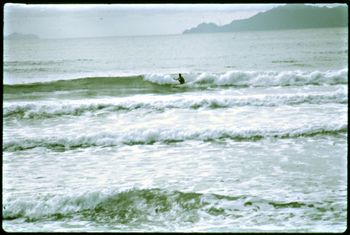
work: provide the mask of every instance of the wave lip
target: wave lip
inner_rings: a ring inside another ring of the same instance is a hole
[[[277,130],[232,130],[222,129],[193,131],[165,129],[163,130],[152,130],[146,129],[136,130],[126,133],[113,134],[109,133],[103,133],[87,136],[82,136],[74,138],[57,138],[53,137],[49,138],[37,139],[11,140],[3,143],[3,151],[11,152],[27,150],[38,148],[46,148],[55,151],[62,151],[71,150],[79,148],[100,147],[109,147],[125,145],[148,145],[157,143],[168,144],[192,140],[199,141],[212,141],[230,139],[236,141],[258,141],[265,138],[291,138],[310,137],[320,135],[338,135],[343,133],[347,133],[347,124],[341,125],[314,126],[297,129]]]

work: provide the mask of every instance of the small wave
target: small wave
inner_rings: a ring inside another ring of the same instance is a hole
[[[25,139],[8,141],[3,143],[3,151],[13,152],[27,150],[37,148],[46,148],[55,151],[66,151],[80,148],[99,147],[109,147],[125,145],[148,145],[157,143],[168,144],[193,140],[198,141],[212,141],[230,139],[236,141],[257,141],[266,138],[289,138],[310,137],[318,135],[335,135],[347,133],[347,125],[329,125],[327,126],[313,126],[296,129],[278,130],[246,130],[210,129],[196,131],[192,131],[177,129],[162,129],[158,130],[152,129],[139,129],[125,133],[103,133],[92,135],[88,135],[71,138],[62,138],[50,137],[34,139]]]
[[[93,114],[104,112],[131,111],[139,109],[143,109],[159,111],[163,111],[167,109],[195,109],[206,108],[210,109],[219,108],[227,108],[239,106],[270,106],[308,104],[314,104],[337,103],[346,104],[348,101],[347,92],[343,89],[339,89],[334,92],[330,92],[321,94],[304,94],[270,95],[244,97],[236,96],[217,96],[187,97],[168,99],[154,97],[148,100],[142,99],[133,100],[132,98],[126,101],[122,99],[117,100],[112,103],[104,102],[92,104],[70,104],[60,105],[49,103],[51,104],[30,103],[5,106],[3,110],[3,118],[29,119],[37,119],[52,118],[65,115],[78,116],[88,113]]]
[[[51,118],[60,116],[64,115],[77,116],[83,115],[84,113],[91,112],[96,112],[102,110],[116,111],[121,110],[131,110],[126,106],[121,105],[105,104],[101,104],[79,105],[64,105],[60,106],[48,105],[26,104],[24,105],[12,105],[4,108],[3,117],[5,118],[28,119],[40,119]]]
[[[5,67],[10,66],[14,66],[18,67],[23,66],[30,66],[51,65],[49,66],[56,65],[60,65],[68,63],[81,62],[85,62],[94,61],[91,59],[78,59],[74,60],[18,60],[8,61],[4,61],[4,65]]]
[[[282,63],[282,64],[286,63],[287,64],[294,63],[298,62],[295,60],[275,60],[271,62],[274,63]]]
[[[185,223],[195,223],[200,221],[203,217],[216,219],[219,215],[227,218],[234,219],[253,213],[262,209],[275,211],[287,209],[302,208],[317,211],[321,206],[325,207],[330,206],[324,204],[295,201],[274,201],[252,196],[242,195],[224,195],[209,193],[186,192],[166,190],[156,188],[148,189],[138,189],[134,188],[125,191],[117,192],[97,192],[83,193],[79,195],[65,196],[61,195],[32,198],[10,198],[5,200],[3,206],[3,220],[10,220],[21,218],[29,222],[41,220],[59,220],[75,218],[101,223],[131,224],[138,223],[146,224],[150,222],[165,223],[174,223],[175,220],[178,225]],[[321,210],[317,213],[322,214]]]
[[[280,72],[274,71],[265,71],[261,72],[253,71],[242,71],[234,70],[223,73],[184,73],[186,84],[179,86],[177,82],[173,79],[178,76],[175,74],[149,74],[137,76],[121,77],[91,77],[68,80],[63,80],[39,83],[4,85],[4,92],[13,94],[33,92],[49,92],[61,90],[77,90],[86,89],[91,91],[103,89],[112,90],[117,94],[120,89],[143,89],[153,93],[176,92],[194,89],[202,89],[221,86],[246,87],[260,87],[283,86],[325,85],[348,84],[347,76],[348,74],[348,69],[341,69],[341,70],[321,72],[319,71],[308,72],[302,71],[284,71]]]

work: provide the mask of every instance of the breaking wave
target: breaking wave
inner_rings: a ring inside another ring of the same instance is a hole
[[[236,141],[258,141],[265,138],[289,138],[310,137],[318,135],[338,135],[343,133],[347,133],[347,124],[342,125],[310,126],[302,128],[279,130],[248,130],[211,129],[195,131],[191,131],[178,129],[138,129],[125,133],[101,133],[93,135],[84,135],[84,136],[60,138],[54,137],[49,137],[30,139],[24,139],[8,141],[3,143],[3,151],[13,152],[38,148],[46,148],[55,151],[66,151],[80,148],[99,147],[109,147],[125,145],[149,145],[157,143],[168,144],[193,140],[196,141],[213,141],[229,139]]]
[[[194,85],[204,85],[229,86],[246,86],[259,87],[282,86],[292,86],[315,85],[328,84],[332,85],[337,84],[348,84],[347,77],[348,71],[346,67],[345,69],[324,72],[316,71],[311,72],[299,71],[284,71],[280,72],[276,71],[244,71],[234,70],[223,73],[213,74],[207,73],[193,74],[195,73],[183,74],[189,86]],[[148,81],[159,84],[172,84],[174,83],[172,75],[151,74],[145,76],[145,80]]]
[[[147,100],[143,99],[121,99],[110,102],[100,102],[91,104],[69,104],[59,105],[55,103],[46,104],[38,103],[30,103],[9,105],[4,107],[3,112],[3,118],[29,119],[35,119],[52,118],[65,115],[76,116],[87,114],[99,114],[108,112],[129,111],[143,109],[159,111],[163,111],[167,109],[198,109],[205,108],[209,109],[222,108],[229,108],[239,106],[270,106],[308,104],[314,104],[337,103],[345,104],[348,102],[347,91],[344,89],[339,89],[334,92],[329,92],[321,94],[298,94],[276,95],[250,96],[212,96],[188,97],[174,98],[170,99],[165,97],[153,97]]]
[[[202,217],[215,219],[223,216],[228,219],[236,219],[264,209],[276,214],[278,210],[289,210],[297,208],[304,208],[318,214],[323,215],[325,208],[330,205],[324,203],[292,201],[274,201],[254,196],[240,195],[224,195],[209,193],[183,192],[155,188],[149,189],[139,189],[135,188],[119,192],[96,192],[82,193],[78,195],[60,195],[31,198],[8,198],[4,200],[3,207],[3,220],[23,219],[27,222],[31,222],[41,220],[60,220],[76,218],[81,220],[85,220],[101,223],[112,223],[128,225],[133,223],[140,224],[152,223],[156,222],[159,227],[165,223],[176,223],[180,225],[184,223],[191,224],[199,222]]]
[[[20,84],[4,85],[4,93],[21,93],[36,92],[48,92],[66,90],[70,91],[75,90],[112,90],[117,94],[121,88],[130,90],[137,89],[154,93],[160,93],[186,91],[193,89],[204,89],[212,87],[224,86],[243,87],[259,87],[282,86],[326,85],[344,84],[348,84],[348,68],[338,70],[321,72],[321,71],[306,72],[304,71],[241,71],[235,70],[222,73],[183,73],[187,83],[183,85],[176,85],[179,83],[173,79],[178,76],[175,74],[149,74],[137,76],[121,77],[91,77],[68,80],[63,80],[40,83]]]

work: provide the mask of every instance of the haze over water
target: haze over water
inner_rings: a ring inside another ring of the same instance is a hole
[[[82,39],[4,40],[3,167],[3,228],[7,231],[153,231],[250,232],[280,231],[293,232],[343,232],[347,226],[347,191],[348,29],[344,28],[158,36],[119,37]],[[182,74],[187,82],[181,86],[173,79]]]

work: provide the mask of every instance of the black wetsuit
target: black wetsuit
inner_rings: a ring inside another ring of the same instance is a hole
[[[179,84],[184,84],[185,83],[185,79],[181,76],[179,76],[178,81],[181,83]]]

